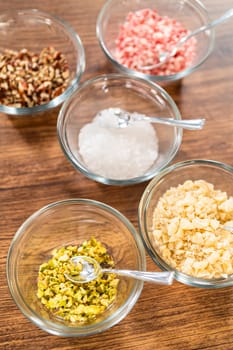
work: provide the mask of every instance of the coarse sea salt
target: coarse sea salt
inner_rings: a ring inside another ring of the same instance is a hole
[[[117,180],[134,178],[144,175],[150,168],[158,157],[158,141],[155,129],[149,121],[139,121],[130,123],[128,127],[122,128],[118,128],[118,118],[116,114],[120,108],[109,108],[99,112],[94,118],[92,122],[87,124],[80,130],[78,142],[79,146],[79,152],[88,169],[94,173],[107,178]],[[141,115],[135,112],[131,114]]]

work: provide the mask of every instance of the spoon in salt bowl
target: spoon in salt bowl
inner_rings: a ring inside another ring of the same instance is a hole
[[[97,278],[100,274],[105,273],[113,273],[118,275],[136,279],[138,280],[160,284],[167,285],[171,285],[173,281],[174,277],[174,271],[154,272],[127,270],[111,269],[101,268],[100,264],[94,259],[88,256],[76,256],[71,258],[71,263],[75,266],[79,266],[81,269],[78,274],[74,275],[66,274],[65,272],[64,276],[69,280],[74,283],[86,283],[91,281]]]
[[[198,130],[202,129],[205,123],[205,119],[198,119],[182,120],[178,120],[170,118],[151,117],[144,115],[143,115],[136,113],[129,113],[125,111],[118,109],[120,110],[115,110],[114,114],[118,118],[117,123],[117,127],[121,128],[125,128],[129,126],[132,122],[143,121],[150,121],[148,122],[163,124],[181,128],[191,130]]]
[[[162,65],[163,64],[176,54],[177,50],[188,40],[192,37],[200,33],[208,30],[224,22],[228,19],[233,16],[233,8],[232,8],[226,12],[220,17],[197,29],[191,32],[187,35],[181,38],[173,48],[169,51],[165,51],[160,53],[158,57],[158,63],[152,65],[144,66],[138,66],[139,69],[144,70],[148,70],[156,68]]]

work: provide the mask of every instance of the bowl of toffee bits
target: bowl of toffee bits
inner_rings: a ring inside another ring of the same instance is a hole
[[[11,10],[4,12],[0,16],[0,112],[12,115],[30,115],[39,112],[44,112],[61,104],[66,98],[70,96],[77,86],[84,71],[85,67],[85,52],[80,38],[70,26],[62,20],[47,13],[34,9],[30,10]]]
[[[191,286],[205,288],[219,288],[233,286],[233,236],[232,232],[233,222],[233,189],[232,185],[233,173],[233,167],[217,161],[201,159],[195,159],[177,163],[165,168],[153,178],[146,188],[139,203],[139,228],[143,241],[148,253],[154,262],[163,270],[174,270],[177,281]]]

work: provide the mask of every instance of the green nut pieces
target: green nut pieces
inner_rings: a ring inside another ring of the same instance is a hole
[[[84,242],[79,246],[71,246],[63,247],[54,251],[52,257],[49,261],[42,264],[39,269],[37,296],[45,307],[50,310],[53,315],[73,323],[83,323],[90,322],[103,312],[112,304],[116,297],[118,284],[119,280],[117,279],[115,274],[102,274],[96,279],[90,282],[81,284],[75,284],[65,278],[64,273],[75,274],[79,271],[72,271],[72,265],[69,260],[74,256],[81,255],[89,256],[97,260],[102,267],[114,268],[114,263],[113,258],[109,255],[106,248],[98,241],[94,237],[89,240]]]

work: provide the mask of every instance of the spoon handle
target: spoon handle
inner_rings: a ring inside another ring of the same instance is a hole
[[[158,272],[152,272],[138,271],[128,270],[106,269],[102,269],[101,272],[114,273],[121,276],[125,276],[128,277],[147,282],[149,282],[166,285],[171,285],[173,281],[174,277],[174,272],[172,271]]]
[[[228,231],[233,233],[233,226],[225,225],[223,225],[222,228]]]
[[[233,8],[231,8],[218,18],[199,28],[193,31],[188,35],[182,38],[181,39],[178,44],[176,48],[177,51],[177,48],[193,36],[194,36],[200,33],[216,26],[222,23],[228,19],[232,16],[233,16]]]
[[[198,34],[216,26],[224,22],[233,16],[233,8],[231,8],[218,18],[194,30],[180,39],[170,51],[166,51],[160,54],[160,58],[159,62],[153,65],[141,66],[137,67],[143,70],[153,69],[158,67],[162,64],[163,64],[169,59],[174,56],[179,48],[188,40],[192,37]]]
[[[147,121],[163,124],[170,125],[174,126],[179,127],[190,130],[198,130],[203,128],[205,121],[205,119],[199,119],[183,120],[179,120],[168,118],[147,117],[144,117],[144,120],[149,120]]]

